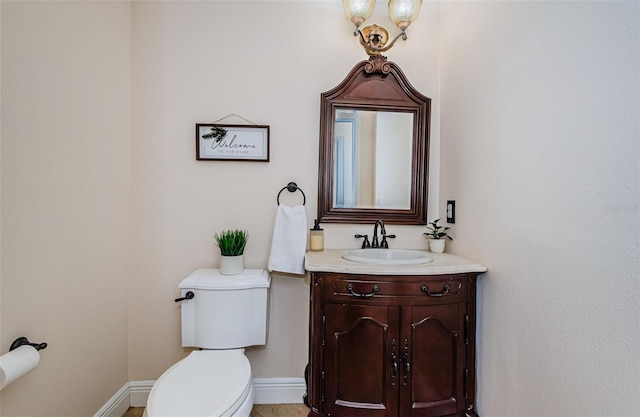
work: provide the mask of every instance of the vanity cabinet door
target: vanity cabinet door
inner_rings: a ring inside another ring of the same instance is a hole
[[[325,308],[325,338],[323,371],[324,377],[324,415],[339,417],[398,417],[398,368],[397,347],[398,334],[397,325],[399,321],[399,308],[378,305],[326,303]]]
[[[451,304],[426,305],[403,307],[401,311],[401,338],[402,342],[400,353],[402,367],[400,410],[407,410],[407,416],[416,417],[429,417],[444,416],[465,411],[465,386],[466,362],[464,333],[466,310],[466,303],[453,303]]]

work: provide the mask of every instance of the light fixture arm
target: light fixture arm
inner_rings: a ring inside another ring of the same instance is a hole
[[[388,36],[388,32],[383,28],[374,25],[374,30],[369,33],[368,40],[363,32],[358,27],[354,32],[354,36],[359,36],[359,41],[364,48],[368,55],[373,56],[378,55],[390,49],[396,42],[400,38],[406,41],[408,37],[405,31],[402,31],[392,39],[390,43],[387,43],[386,39]],[[385,34],[375,33],[377,29],[381,29]],[[364,28],[365,30],[372,27],[370,26]]]

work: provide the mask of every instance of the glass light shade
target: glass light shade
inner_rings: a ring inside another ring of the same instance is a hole
[[[345,12],[347,16],[356,27],[359,27],[371,14],[374,8],[375,4],[375,0],[343,0],[343,5]]]
[[[408,27],[416,18],[421,8],[422,0],[389,0],[388,6],[389,14],[391,19],[401,31],[405,31]]]

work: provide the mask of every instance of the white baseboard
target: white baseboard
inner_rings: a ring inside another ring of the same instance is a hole
[[[295,404],[303,402],[303,396],[306,391],[306,386],[304,378],[253,378],[255,392],[254,403],[257,404]]]
[[[130,392],[129,383],[127,383],[93,416],[96,417],[122,417],[128,409],[130,405]]]
[[[144,381],[131,381],[129,384],[130,390],[130,394],[129,398],[131,407],[145,407],[147,402],[148,397],[155,381],[153,380],[148,380]]]
[[[302,403],[304,394],[306,390],[306,386],[304,378],[253,378],[255,393],[254,404],[287,404]],[[129,407],[143,407],[145,406],[152,387],[155,381],[151,380],[145,381],[132,381],[125,384],[93,417],[122,417]]]

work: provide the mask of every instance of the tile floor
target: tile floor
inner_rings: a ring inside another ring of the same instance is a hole
[[[255,405],[253,409],[250,417],[307,417],[309,410],[304,404],[274,404],[272,405]],[[142,417],[144,408],[140,407],[132,407],[127,411],[123,417]]]
[[[141,417],[143,416],[144,408],[142,407],[132,407],[127,410],[127,412],[122,416],[125,417]]]
[[[127,411],[122,417],[141,417],[144,412],[144,407],[130,407]]]
[[[250,417],[307,417],[310,409],[303,404],[275,404],[273,405],[255,405],[253,409]]]

